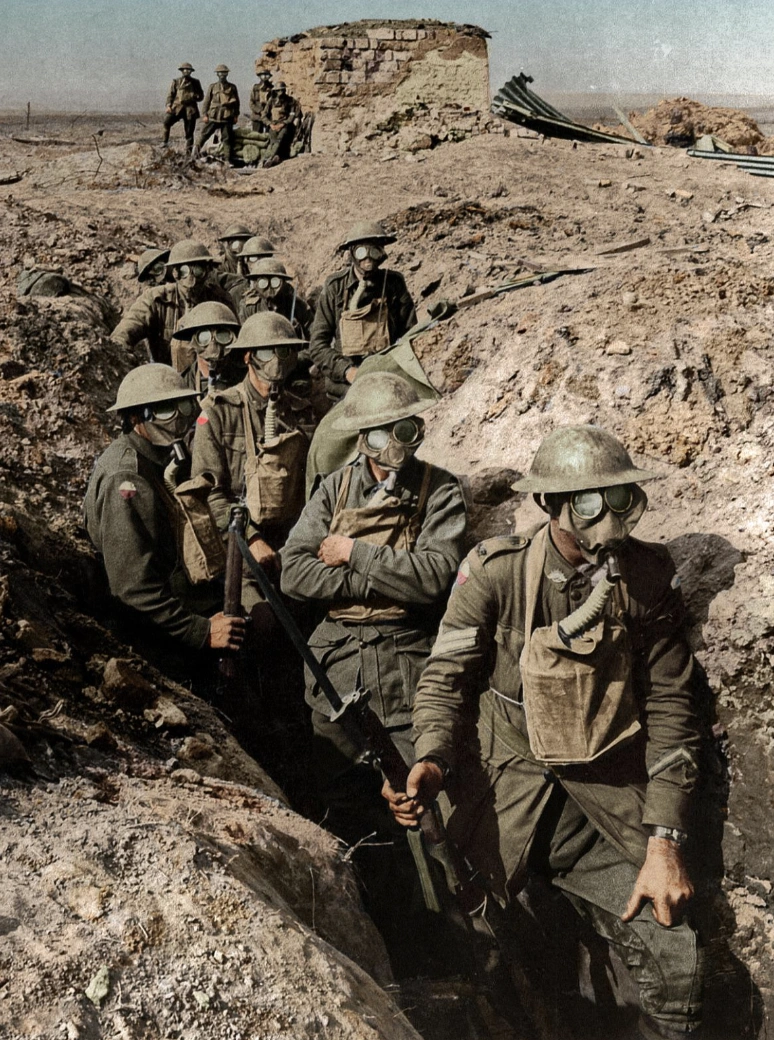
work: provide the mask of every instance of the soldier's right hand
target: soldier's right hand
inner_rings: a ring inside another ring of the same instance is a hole
[[[390,810],[398,823],[405,827],[415,827],[424,813],[432,804],[443,786],[443,773],[439,765],[430,761],[417,762],[412,768],[407,779],[406,792],[395,792],[386,779],[383,785],[381,794],[388,802]]]
[[[166,107],[166,112],[169,113],[173,112],[172,111],[171,105]]]
[[[348,383],[352,384],[357,376],[358,368],[357,366],[351,366],[345,373],[345,378]]]
[[[224,649],[238,652],[244,639],[246,624],[245,618],[228,616],[220,612],[210,618],[210,630],[208,638],[208,646],[213,649]]]
[[[256,562],[265,568],[269,569],[278,566],[279,562],[279,556],[271,546],[258,536],[255,536],[249,543],[250,552]]]

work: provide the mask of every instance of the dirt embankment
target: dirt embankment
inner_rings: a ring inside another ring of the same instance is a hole
[[[350,877],[330,839],[265,797],[268,783],[241,757],[212,712],[134,661],[156,693],[128,706],[100,700],[107,659],[132,657],[88,616],[88,546],[79,529],[78,506],[93,459],[115,432],[103,413],[121,377],[139,358],[118,357],[103,327],[65,301],[15,302],[13,286],[25,259],[65,268],[69,276],[123,306],[135,295],[129,258],[146,245],[192,235],[215,246],[218,234],[236,218],[271,236],[307,291],[336,266],[335,246],[350,223],[364,216],[385,220],[399,235],[389,262],[404,271],[420,307],[543,269],[566,272],[549,283],[486,299],[430,330],[416,347],[444,399],[430,415],[424,455],[472,478],[487,524],[532,523],[535,508],[486,476],[487,469],[524,472],[541,438],[558,423],[595,421],[621,437],[664,480],[652,483],[641,535],[670,545],[686,589],[694,642],[728,740],[731,788],[725,835],[725,879],[715,898],[709,1035],[753,1037],[773,1004],[774,941],[771,788],[774,718],[768,700],[774,642],[772,591],[774,504],[771,493],[774,256],[768,183],[689,159],[675,149],[634,150],[488,136],[383,163],[370,155],[336,158],[311,155],[259,175],[217,174],[164,186],[129,185],[101,172],[78,185],[38,181],[36,149],[3,141],[3,167],[32,170],[2,201],[0,389],[3,582],[0,640],[0,709],[16,704],[31,756],[48,779],[4,781],[2,925],[25,969],[19,974],[3,959],[0,1019],[17,1036],[230,1036],[225,1021],[246,1036],[415,1036],[378,988],[327,942],[383,979],[383,951],[355,906]],[[102,966],[108,967],[108,993],[96,1003],[84,994]],[[111,140],[99,149],[120,167],[122,142]],[[36,721],[62,701],[56,717]],[[185,725],[164,703],[180,708]]]

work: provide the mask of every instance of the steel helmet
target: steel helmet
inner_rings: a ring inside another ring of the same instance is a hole
[[[144,251],[140,256],[137,262],[137,279],[142,282],[147,271],[155,262],[159,261],[166,262],[171,250],[167,249],[150,248]]]
[[[306,346],[307,341],[297,337],[296,332],[291,322],[285,317],[277,313],[268,311],[254,314],[246,319],[235,342],[227,347],[227,351],[245,351],[255,349],[282,346],[289,346],[296,349]]]
[[[435,400],[420,397],[412,386],[400,376],[383,372],[374,372],[357,377],[344,400],[337,408],[339,413],[331,428],[340,431],[354,432],[394,422],[417,414],[433,405]]]
[[[380,222],[373,221],[357,221],[350,229],[346,237],[338,248],[343,251],[352,245],[363,242],[377,242],[383,244],[389,244],[396,241],[396,236],[389,234]]]
[[[189,239],[176,242],[171,249],[165,266],[172,267],[190,263],[202,263],[217,264],[218,262],[210,253],[205,244]]]
[[[215,301],[204,301],[183,314],[177,329],[172,334],[172,338],[182,340],[190,340],[197,330],[216,326],[227,327],[237,330],[240,328],[240,323],[231,309],[225,304]]]
[[[224,64],[220,64],[213,70],[217,73],[222,72],[229,73],[230,71],[229,67]]]
[[[273,255],[276,251],[274,244],[268,238],[260,236],[254,236],[249,238],[244,242],[240,256],[242,258],[251,255],[256,255],[264,257]]]
[[[217,240],[222,242],[234,239],[250,239],[253,233],[245,224],[237,223],[230,226]]]
[[[545,437],[534,456],[529,473],[512,485],[512,490],[539,493],[563,493],[644,481],[658,478],[660,474],[635,467],[627,451],[617,439],[601,428],[591,425],[559,427]]]
[[[190,71],[194,71],[194,67],[188,62],[183,62],[178,68],[181,72],[186,70]]]
[[[119,386],[115,404],[106,410],[110,412],[122,411],[164,401],[200,396],[198,391],[187,387],[182,376],[170,366],[157,363],[148,363],[135,368],[126,375]]]
[[[288,274],[285,265],[280,261],[267,256],[259,261],[249,275],[251,279],[263,276],[268,277],[279,277],[288,281],[292,280],[292,276]]]

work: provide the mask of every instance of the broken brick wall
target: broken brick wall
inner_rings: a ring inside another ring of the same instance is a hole
[[[265,44],[254,67],[271,71],[274,81],[283,80],[305,110],[316,113],[314,151],[346,150],[353,136],[385,122],[394,114],[413,110],[457,113],[460,137],[469,136],[490,121],[489,67],[486,31],[474,26],[427,21],[404,20],[375,22],[365,21],[315,29],[289,39],[276,39]],[[342,127],[348,123],[352,132],[341,135]]]

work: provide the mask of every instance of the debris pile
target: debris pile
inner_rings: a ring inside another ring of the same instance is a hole
[[[714,135],[731,145],[735,151],[753,154],[767,154],[774,151],[774,142],[764,136],[753,118],[736,109],[707,106],[684,97],[663,100],[656,106],[643,114],[633,112],[629,114],[630,121],[651,144],[684,147],[692,147],[698,139],[705,135]]]

